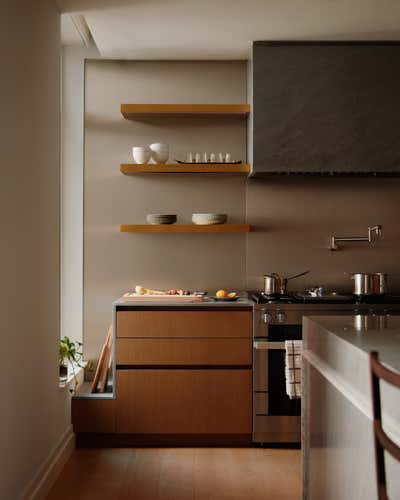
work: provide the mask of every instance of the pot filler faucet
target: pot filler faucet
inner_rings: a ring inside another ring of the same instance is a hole
[[[376,239],[382,237],[382,225],[376,225],[372,227],[368,227],[368,236],[343,237],[331,236],[330,246],[330,250],[334,251],[340,248],[336,243],[355,242],[365,242],[372,243]]]

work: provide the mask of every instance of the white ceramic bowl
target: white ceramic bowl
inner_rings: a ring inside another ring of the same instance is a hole
[[[225,214],[207,213],[201,213],[199,214],[192,214],[192,222],[197,225],[205,225],[222,224],[226,223],[227,219],[227,215]]]
[[[166,163],[169,157],[169,147],[167,144],[159,143],[154,143],[150,145],[150,149],[152,158],[156,163]]]
[[[144,147],[138,146],[140,147],[133,147],[132,150],[133,157],[136,163],[139,164],[147,164],[151,157],[151,151],[148,147]]]

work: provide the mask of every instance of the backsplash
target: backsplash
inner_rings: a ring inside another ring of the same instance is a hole
[[[330,288],[351,291],[352,283],[344,272],[386,272],[393,275],[389,277],[389,290],[400,292],[400,267],[399,254],[400,232],[399,216],[400,210],[400,178],[353,178],[271,177],[267,179],[249,180],[247,186],[246,214],[249,221],[256,226],[256,231],[248,235],[247,244],[246,267],[247,287],[252,288],[262,288],[262,275],[266,272],[276,272],[288,275],[311,269],[309,275],[289,283],[289,289],[300,289],[320,284]],[[329,237],[333,235],[345,236],[366,235],[368,226],[383,224],[383,237],[371,245],[364,243],[348,243],[341,245],[341,250],[333,252],[329,250]]]

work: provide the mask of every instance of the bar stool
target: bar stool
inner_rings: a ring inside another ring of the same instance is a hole
[[[387,435],[383,429],[382,424],[381,398],[380,393],[380,384],[379,380],[381,379],[394,386],[400,388],[400,375],[384,367],[379,361],[378,353],[374,351],[370,353],[371,388],[372,390],[373,422],[376,468],[378,500],[388,500],[384,456],[384,450],[388,451],[394,458],[400,461],[400,447],[395,444]]]

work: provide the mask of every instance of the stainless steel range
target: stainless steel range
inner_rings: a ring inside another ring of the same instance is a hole
[[[251,296],[256,303],[254,307],[253,342],[253,441],[257,443],[300,443],[300,438],[301,400],[291,399],[286,395],[285,374],[285,340],[302,339],[302,316],[319,315],[357,315],[360,319],[360,324],[368,315],[384,316],[392,314],[400,314],[400,297],[387,295],[362,297],[335,294],[314,297],[307,294],[300,294],[269,296],[262,293],[256,293]]]

